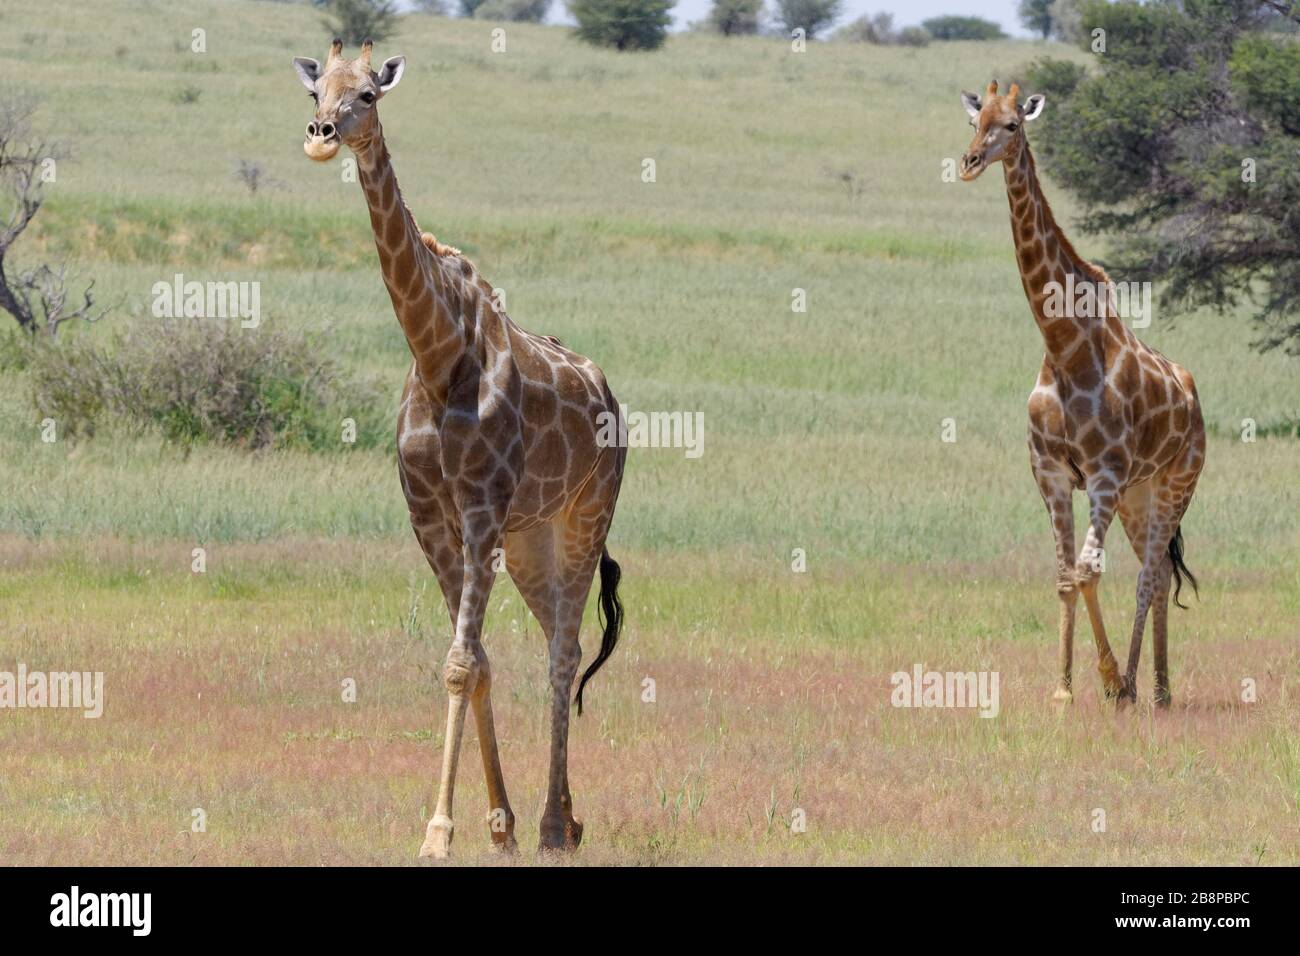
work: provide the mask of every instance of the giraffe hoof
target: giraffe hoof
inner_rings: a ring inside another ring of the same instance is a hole
[[[516,840],[512,834],[506,834],[502,840],[497,838],[502,835],[493,833],[491,850],[502,855],[512,856],[516,854],[518,849]]]
[[[1072,703],[1073,697],[1071,690],[1064,688],[1058,688],[1054,693],[1052,698],[1054,702],[1064,704]]]
[[[447,817],[435,816],[428,825],[424,842],[419,853],[419,857],[443,860],[449,857],[454,828],[452,821]]]
[[[1162,710],[1168,710],[1172,704],[1172,695],[1167,689],[1165,690],[1157,690],[1154,700],[1155,707]]]
[[[1102,677],[1104,698],[1119,705],[1121,700],[1127,693],[1127,688],[1123,679],[1117,676],[1109,675],[1103,670]]]
[[[572,819],[551,824],[543,822],[539,845],[539,852],[566,852],[576,850],[580,844],[583,832],[583,826],[581,822]]]
[[[1117,688],[1108,692],[1108,696],[1114,701],[1117,711],[1121,711],[1126,709],[1131,705],[1136,705],[1136,686],[1125,681]]]

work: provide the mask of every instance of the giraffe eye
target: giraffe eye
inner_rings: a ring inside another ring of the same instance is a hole
[[[366,91],[360,95],[360,99],[367,104],[373,103],[375,99],[374,92]]]
[[[1011,132],[1015,132],[1017,129],[1019,124],[1015,122],[1011,122],[1006,125],[1006,129]]]

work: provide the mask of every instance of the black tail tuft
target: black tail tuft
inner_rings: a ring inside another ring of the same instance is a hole
[[[599,567],[600,584],[599,603],[599,616],[603,629],[601,646],[597,657],[582,675],[576,697],[579,717],[583,712],[583,690],[586,684],[612,654],[616,646],[623,622],[624,611],[617,590],[621,577],[621,569],[606,551],[602,551]]]
[[[1179,599],[1184,576],[1191,585],[1199,598],[1199,589],[1197,579],[1187,567],[1184,562],[1183,555],[1183,543],[1181,533],[1181,527],[1179,527],[1170,542],[1168,552],[1173,565],[1174,593],[1174,602],[1178,607],[1186,609],[1187,605],[1182,604]]]

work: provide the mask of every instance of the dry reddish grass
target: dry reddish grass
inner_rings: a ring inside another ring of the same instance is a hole
[[[622,647],[589,689],[589,714],[574,722],[570,775],[588,841],[572,863],[1295,864],[1300,840],[1300,736],[1297,731],[1296,581],[1207,574],[1206,599],[1172,619],[1173,707],[1157,714],[1146,703],[1118,715],[1100,700],[1087,624],[1079,635],[1076,703],[1063,711],[1052,703],[1055,599],[1038,571],[986,569],[843,567],[809,578],[753,563],[736,569],[720,558],[630,556],[624,562],[629,624]],[[107,541],[78,545],[3,539],[0,667],[105,670],[108,706],[100,721],[56,711],[0,712],[0,860],[20,864],[395,864],[416,862],[439,757],[445,698],[434,683],[448,628],[412,544],[287,541],[213,549],[207,576],[190,575],[188,545]],[[546,675],[540,633],[507,585],[499,590],[489,624],[498,730],[525,863],[532,863],[546,776]],[[888,675],[916,663],[940,670],[997,670],[1002,713],[986,721],[971,711],[894,709]],[[456,861],[501,864],[487,849],[485,791],[471,732],[458,791]],[[1107,615],[1120,656],[1126,603],[1112,584]],[[408,627],[411,588],[425,587],[422,611]],[[1258,681],[1258,703],[1240,701],[1242,677]],[[340,681],[357,680],[358,703],[342,703]],[[207,833],[189,832],[194,807],[207,812]],[[807,814],[807,833],[788,830],[795,807]],[[645,677],[655,680],[656,703],[640,700]],[[1104,834],[1091,829],[1097,807],[1107,814]],[[1150,694],[1149,645],[1140,693]]]

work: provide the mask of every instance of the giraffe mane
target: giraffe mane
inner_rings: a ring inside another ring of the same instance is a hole
[[[434,256],[441,260],[451,259],[458,260],[460,274],[469,279],[471,286],[489,299],[493,299],[496,291],[494,286],[478,272],[473,263],[467,259],[459,248],[443,244],[430,232],[421,232],[421,240]]]
[[[424,244],[435,256],[464,258],[463,254],[459,248],[440,243],[432,233],[426,232],[421,232],[421,239]]]

